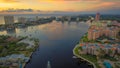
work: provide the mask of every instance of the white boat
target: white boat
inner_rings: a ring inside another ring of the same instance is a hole
[[[75,56],[71,57],[74,58],[78,58]]]
[[[51,68],[50,61],[48,61],[47,66],[47,68]]]

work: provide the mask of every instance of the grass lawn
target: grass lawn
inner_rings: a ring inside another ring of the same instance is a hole
[[[31,52],[27,51],[19,51],[20,54],[23,54],[27,57],[31,56]]]

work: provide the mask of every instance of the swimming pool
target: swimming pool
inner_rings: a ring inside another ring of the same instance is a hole
[[[103,64],[104,64],[106,68],[112,68],[112,66],[108,61],[104,61]]]

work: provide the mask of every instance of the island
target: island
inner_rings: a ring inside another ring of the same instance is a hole
[[[96,15],[96,18],[91,21],[88,22],[90,26],[87,32],[87,33],[84,34],[81,38],[79,43],[75,46],[73,50],[73,54],[78,58],[84,59],[83,60],[88,62],[92,65],[93,65],[94,68],[120,68],[120,61],[119,63],[120,59],[120,23],[116,21],[100,20],[100,15],[98,12]]]

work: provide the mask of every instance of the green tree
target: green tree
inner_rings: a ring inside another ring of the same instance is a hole
[[[3,50],[4,46],[0,45],[0,52]]]

